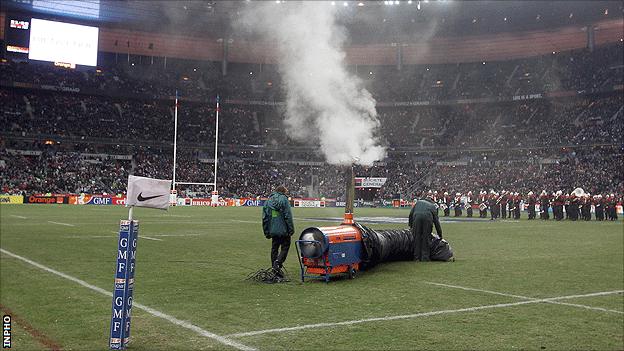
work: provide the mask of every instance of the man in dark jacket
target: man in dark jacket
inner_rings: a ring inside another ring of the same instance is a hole
[[[272,238],[271,257],[271,264],[278,277],[284,277],[281,269],[288,253],[291,242],[291,237],[294,232],[294,227],[290,205],[287,196],[287,189],[283,186],[278,186],[265,203],[263,210],[262,222],[263,226],[263,231],[266,238]]]
[[[414,239],[414,260],[425,261],[430,261],[430,249],[429,244],[433,227],[435,225],[436,231],[439,237],[442,238],[442,232],[436,207],[435,206],[430,198],[417,199],[409,215],[409,223]]]

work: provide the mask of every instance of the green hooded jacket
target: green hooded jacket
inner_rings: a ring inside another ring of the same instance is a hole
[[[273,192],[263,206],[262,218],[263,230],[264,234],[267,238],[281,236],[290,236],[294,234],[294,227],[290,205],[287,197],[283,193],[277,192]]]

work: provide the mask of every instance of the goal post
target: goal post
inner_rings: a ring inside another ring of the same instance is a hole
[[[218,160],[218,146],[219,124],[220,102],[220,96],[216,95],[215,141],[214,144],[214,176],[212,182],[177,181],[176,177],[177,165],[177,140],[179,97],[178,91],[176,89],[175,96],[174,123],[173,159],[173,173],[171,194],[170,201],[173,204],[177,203],[177,190],[176,186],[181,185],[197,185],[201,186],[212,187],[213,189],[211,193],[212,206],[218,206],[218,193],[217,182]]]

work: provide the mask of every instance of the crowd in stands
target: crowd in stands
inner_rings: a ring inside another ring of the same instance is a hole
[[[624,99],[621,94],[561,99],[540,99],[518,102],[407,107],[379,107],[382,141],[390,147],[443,148],[488,147],[492,148],[537,147],[560,145],[568,146],[601,143],[622,143],[624,133],[624,112],[622,106]],[[0,97],[4,104],[0,122],[4,125],[3,132],[27,136],[44,135],[81,138],[86,140],[109,139],[126,139],[172,143],[174,138],[174,105],[168,101],[152,100],[137,100],[84,95],[0,89]],[[219,143],[223,144],[240,145],[297,145],[284,132],[280,110],[272,107],[259,107],[229,104],[220,111]],[[214,142],[216,113],[212,105],[185,101],[178,107],[178,143],[209,144]]]
[[[505,189],[523,193],[540,191],[544,189],[570,191],[578,186],[591,193],[621,193],[624,188],[624,148],[611,146],[573,151],[551,163],[540,163],[530,159],[511,161],[492,161],[476,160],[466,163],[450,164],[433,160],[419,162],[395,157],[379,165],[369,167],[357,166],[354,173],[359,177],[379,177],[388,178],[386,183],[373,197],[386,199],[413,197],[419,190],[426,189],[465,193],[472,191]],[[46,192],[67,193],[124,193],[128,174],[167,179],[172,179],[173,162],[171,153],[164,154],[159,151],[143,148],[135,153],[131,159],[121,160],[72,152],[43,151],[38,155],[19,155],[7,148],[0,154],[2,173],[2,193],[25,194]],[[316,163],[279,162],[256,159],[239,159],[227,157],[218,162],[218,187],[221,195],[231,197],[254,197],[269,194],[276,184],[284,184],[289,188],[293,196],[339,198],[344,198],[345,167]],[[213,180],[214,162],[191,153],[179,152],[176,164],[176,179],[183,182],[209,182]],[[180,190],[208,194],[211,189],[203,186],[179,186]]]
[[[542,97],[528,100],[438,104],[406,107],[378,106],[381,140],[388,148],[388,158],[373,167],[357,167],[357,176],[386,177],[388,182],[376,193],[362,195],[380,198],[412,197],[422,188],[459,192],[508,189],[519,192],[583,188],[590,192],[624,193],[624,99],[621,92],[594,91],[623,82],[622,50],[620,44],[595,50],[563,53],[524,60],[424,67],[404,67],[404,71],[380,70],[363,78],[379,101],[431,100],[438,101],[456,98],[477,98],[565,90],[587,90],[595,93],[553,98]],[[175,108],[171,96],[176,87],[184,98],[178,105],[178,148],[176,175],[178,181],[207,182],[213,181],[213,154],[216,112],[211,98],[218,92],[231,99],[281,99],[279,80],[268,70],[251,78],[238,73],[223,78],[215,67],[184,73],[139,66],[125,67],[112,66],[98,71],[76,71],[9,61],[0,64],[0,99],[2,103],[0,142],[1,193],[24,194],[44,192],[97,193],[123,193],[129,174],[171,179]],[[223,196],[251,197],[267,195],[278,182],[287,186],[295,196],[342,197],[344,192],[344,168],[325,164],[316,146],[292,141],[284,131],[281,107],[235,103],[221,104],[219,134],[220,152],[218,185]],[[50,85],[80,89],[61,92],[9,84],[14,82]],[[201,186],[180,187],[181,192],[207,194],[211,189]],[[91,154],[122,155],[118,158]]]
[[[438,101],[473,98],[489,98],[560,91],[594,91],[622,83],[624,72],[622,42],[597,48],[592,52],[585,49],[515,60],[437,65],[421,65],[403,66],[400,70],[391,66],[362,71],[354,70],[377,101],[385,102],[406,101]],[[174,96],[176,89],[181,97],[211,102],[218,93],[225,99],[284,101],[284,92],[277,70],[271,65],[259,71],[252,65],[231,71],[225,76],[221,75],[218,62],[209,62],[201,65],[181,64],[168,68],[152,63],[107,63],[95,70],[79,71],[58,68],[52,69],[45,64],[7,61],[0,65],[0,76],[3,81],[76,88],[93,93],[125,96],[132,94],[153,99]]]

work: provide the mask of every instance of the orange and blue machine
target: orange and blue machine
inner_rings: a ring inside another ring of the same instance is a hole
[[[345,274],[352,279],[361,268],[363,247],[362,233],[354,223],[352,213],[345,213],[345,219],[341,225],[329,227],[311,227],[304,230],[296,242],[296,247],[300,265],[302,282],[307,278],[323,278],[327,283],[332,275]]]

